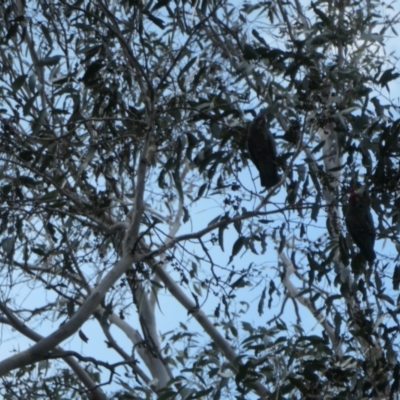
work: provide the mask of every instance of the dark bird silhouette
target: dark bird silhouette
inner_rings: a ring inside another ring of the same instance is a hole
[[[351,190],[349,198],[349,206],[346,218],[346,223],[347,229],[353,240],[359,248],[361,254],[367,262],[372,262],[377,257],[374,251],[375,233],[374,223],[369,206],[365,198],[359,194]]]
[[[261,185],[267,189],[275,185],[279,182],[280,178],[277,171],[277,156],[275,140],[269,131],[265,120],[264,113],[260,113],[252,122],[249,129],[247,141],[247,145],[251,160],[254,164],[259,172]]]

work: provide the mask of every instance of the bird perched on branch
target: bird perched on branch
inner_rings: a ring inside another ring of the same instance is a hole
[[[349,199],[349,206],[346,218],[346,223],[347,229],[353,240],[359,248],[361,254],[367,262],[373,262],[376,257],[374,250],[375,232],[374,224],[369,205],[365,197],[351,189]]]
[[[261,112],[258,116],[256,116],[250,125],[247,140],[247,145],[251,160],[254,164],[259,172],[261,185],[267,189],[273,186],[279,182],[280,178],[277,171],[277,156],[275,140],[269,131],[264,117],[265,113]]]

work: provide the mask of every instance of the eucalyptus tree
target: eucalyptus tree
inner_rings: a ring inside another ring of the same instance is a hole
[[[398,76],[395,53],[390,52],[391,38],[397,35],[399,16],[394,6],[374,1],[263,2],[157,1],[94,1],[5,0],[1,7],[1,88],[0,187],[2,287],[0,302],[3,342],[12,346],[0,361],[1,393],[4,398],[208,398],[328,399],[333,398],[397,398],[399,389],[398,335],[399,263],[400,160],[398,103],[391,96]],[[278,182],[263,192],[246,147],[248,127],[261,109],[277,144]],[[344,228],[349,192],[361,185],[374,214],[377,239],[375,261],[368,266]],[[301,312],[305,307],[313,317],[312,324]],[[159,325],[163,314],[171,323]]]

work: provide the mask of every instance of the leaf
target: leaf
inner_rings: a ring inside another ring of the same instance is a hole
[[[392,72],[396,69],[394,68],[392,68],[385,71],[380,78],[378,82],[380,83],[381,87],[386,86],[387,83],[398,78],[400,75],[400,73],[394,73]]]
[[[311,254],[307,253],[307,257],[309,265],[311,270],[318,271],[321,269],[320,263],[319,265],[314,259]]]
[[[52,114],[61,115],[59,114],[64,115],[69,115],[69,111],[65,109],[63,109],[53,108],[51,111]]]
[[[36,99],[36,95],[34,95],[27,101],[23,107],[23,115],[26,116],[29,114],[32,107]]]
[[[311,44],[316,47],[319,47],[338,39],[337,35],[331,34],[323,34],[315,36],[311,41]]]
[[[266,288],[265,286],[261,294],[260,299],[258,303],[258,308],[257,306],[258,313],[260,316],[263,315],[264,311],[264,303],[266,296]]]
[[[240,234],[241,234],[242,221],[241,220],[237,220],[233,223],[235,229],[239,235]],[[237,215],[239,214],[235,215],[235,218]]]
[[[39,170],[42,174],[54,161],[54,156],[48,153],[44,155],[41,160],[41,164],[39,168]]]
[[[219,227],[218,234],[218,241],[221,248],[224,253],[223,236],[224,230],[226,229],[226,225],[223,225]]]
[[[399,362],[396,362],[393,372],[393,383],[391,387],[391,393],[398,393],[400,385],[400,364]],[[397,357],[396,356],[396,361],[397,361]]]
[[[81,340],[85,342],[86,343],[87,343],[89,339],[88,338],[83,332],[81,329],[80,329],[78,333],[79,336]]]
[[[214,316],[215,318],[219,318],[220,316],[220,303],[218,303],[218,304],[214,311]]]
[[[336,312],[335,315],[334,320],[335,330],[335,334],[336,338],[339,338],[340,336],[340,332],[342,320],[342,315],[341,317],[340,313]]]
[[[258,253],[256,249],[254,244],[254,240],[252,236],[251,240],[250,238],[246,238],[246,247],[250,248],[250,249],[254,254],[258,255]]]
[[[248,44],[245,44],[244,47],[243,52],[243,56],[245,60],[255,60],[259,59],[259,56],[257,52],[254,47]]]
[[[280,240],[281,238],[278,250],[278,254],[282,252],[284,247],[286,243],[286,237],[284,233],[285,223],[283,223],[280,228],[279,230]]]
[[[371,102],[372,102],[375,108],[375,111],[378,116],[382,116],[384,113],[384,108],[380,103],[379,99],[375,96],[376,97],[371,98]]]
[[[300,229],[300,238],[304,238],[303,237],[305,234],[306,233],[305,228],[303,223],[302,222]]]
[[[201,285],[197,282],[194,282],[193,284],[193,288],[197,295],[201,297],[202,295]]]
[[[205,74],[207,70],[208,69],[204,66],[202,67],[201,67],[195,76],[192,82],[192,87],[195,88],[197,87],[201,79]]]
[[[208,224],[208,226],[210,226],[217,222],[218,221],[222,218],[221,216],[217,216],[217,217],[211,220]]]
[[[57,242],[58,240],[56,236],[55,237],[56,230],[54,225],[50,222],[49,221],[46,225],[46,229],[49,233],[54,242]]]
[[[26,80],[27,76],[28,75],[24,74],[16,78],[11,85],[11,87],[14,93],[16,93],[24,84]]]
[[[245,237],[241,236],[235,241],[232,248],[232,252],[228,263],[230,263],[233,259],[240,251],[243,246],[245,241]]]
[[[215,139],[220,139],[221,137],[221,129],[218,123],[214,122],[212,122],[210,128],[212,134]]]
[[[317,221],[318,214],[320,209],[320,204],[321,196],[319,193],[316,198],[315,202],[312,207],[311,215],[311,219],[315,221]]]
[[[393,289],[395,290],[399,290],[400,284],[400,265],[398,264],[397,264],[394,269],[393,273],[392,280]]]
[[[38,116],[32,122],[32,135],[35,135],[39,133],[43,128],[44,122],[47,115],[46,109],[42,109],[41,111],[40,109]]]
[[[24,186],[29,187],[33,186],[38,184],[39,183],[32,178],[28,176],[20,176],[18,179],[19,183]]]
[[[184,205],[183,208],[183,212],[184,214],[183,219],[183,223],[184,223],[188,222],[190,218],[190,214],[188,210]]]
[[[31,161],[35,158],[34,154],[36,154],[31,150],[22,150],[18,155],[22,160],[27,161]]]
[[[340,165],[337,167],[335,167],[327,169],[327,171],[332,172],[334,172],[342,170],[347,164],[347,163],[342,164],[344,165]]]
[[[189,396],[190,397],[185,397],[191,400],[192,399],[206,398],[205,396],[209,394],[214,391],[214,387],[213,386],[209,387],[209,388],[197,391],[192,392]]]
[[[371,173],[373,163],[372,158],[369,151],[367,149],[363,148],[362,149],[361,153],[362,157],[362,163],[363,165],[366,169],[369,174]]]
[[[375,272],[375,279],[376,287],[378,294],[382,294],[383,284],[378,272],[376,270]]]
[[[38,66],[40,67],[49,66],[53,66],[58,64],[62,57],[61,55],[55,55],[57,56],[46,57],[38,61]]]
[[[266,42],[260,35],[257,30],[253,29],[252,32],[253,36],[261,43],[268,48],[269,48],[268,44]]]
[[[177,122],[181,121],[182,117],[179,109],[176,108],[172,108],[172,109],[168,111],[170,115],[174,118],[175,122]]]
[[[364,33],[360,35],[360,39],[363,40],[374,42],[376,41],[382,44],[384,43],[384,35],[377,34],[371,33]]]
[[[19,24],[17,23],[15,23],[11,25],[7,32],[6,39],[5,37],[6,41],[7,41],[13,37],[16,36],[17,32],[18,32],[18,28]]]
[[[325,140],[322,140],[312,151],[312,153],[317,153],[325,144]]]
[[[325,14],[318,8],[317,8],[313,2],[311,2],[311,6],[316,15],[319,17],[326,27],[330,27],[331,26],[331,22],[330,18],[328,18],[326,14]]]
[[[208,0],[202,0],[201,8],[201,12],[205,17],[207,10]]]
[[[44,251],[42,249],[35,247],[31,248],[31,250],[32,252],[41,256],[45,256],[46,255]]]
[[[273,293],[277,291],[276,288],[275,284],[273,280],[271,280],[270,283],[268,293],[270,297],[269,296],[268,307],[270,310],[272,302],[272,297]]]
[[[349,262],[349,253],[346,240],[344,236],[341,234],[340,233],[339,240],[339,247],[341,259],[343,263],[343,264],[347,266]]]
[[[12,185],[8,184],[1,187],[1,191],[3,195],[3,196],[7,196],[10,192],[12,188]]]
[[[33,93],[35,92],[36,84],[36,76],[33,74],[31,74],[28,80],[28,86],[31,92]]]
[[[185,72],[187,72],[197,60],[198,58],[198,56],[195,56],[183,67],[179,74],[178,78],[179,78],[185,74]]]
[[[392,305],[395,306],[395,302],[391,296],[390,298],[390,296],[383,293],[381,293],[376,295],[377,297],[382,299],[382,300],[386,301]]]
[[[164,189],[168,187],[168,186],[165,180],[166,170],[163,168],[160,173],[160,174],[158,178],[158,184],[159,188]]]
[[[48,29],[45,25],[46,24],[40,23],[40,27],[42,31],[42,32],[46,39],[50,48],[52,48],[53,44],[53,41],[50,35],[50,33]]]
[[[98,76],[98,72],[105,66],[104,62],[102,59],[98,59],[96,60],[90,64],[88,66],[82,78],[81,79],[84,83],[87,86],[91,84],[95,81]]]
[[[13,257],[14,253],[14,241],[13,237],[9,237],[4,240],[3,241],[1,245],[9,260],[10,258],[10,261]]]
[[[149,13],[146,13],[147,16],[151,22],[152,22],[161,29],[164,29],[165,25],[164,21],[161,19],[156,17]]]
[[[196,201],[202,197],[208,185],[208,183],[204,183],[204,184],[200,186],[197,196],[195,200]]]
[[[159,0],[153,7],[151,10],[152,12],[164,7],[165,7],[169,4],[171,0]]]
[[[186,152],[186,156],[191,162],[192,153],[193,149],[194,149],[198,142],[198,140],[196,137],[196,136],[189,132],[186,133],[186,134],[188,145]]]
[[[231,325],[230,323],[229,328],[234,337],[237,337],[238,336],[238,332],[236,328],[232,323]]]
[[[242,326],[243,330],[248,332],[251,333],[255,330],[254,329],[253,327],[250,323],[243,321],[241,321]],[[249,339],[247,338],[241,343],[245,343],[246,339],[247,340]]]
[[[182,201],[184,196],[183,192],[181,180],[180,175],[179,166],[178,164],[172,175],[175,183],[176,188],[178,192],[180,198]]]

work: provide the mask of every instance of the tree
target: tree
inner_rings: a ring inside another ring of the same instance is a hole
[[[389,95],[398,76],[395,55],[386,55],[388,37],[396,34],[399,17],[393,5],[370,1],[260,2],[237,4],[222,2],[58,1],[4,1],[1,10],[1,229],[2,289],[0,305],[4,339],[13,338],[15,354],[2,356],[0,363],[3,398],[188,398],[269,398],[273,399],[396,398],[399,392],[398,317],[400,266],[394,248],[399,248],[400,162],[398,106]],[[349,187],[356,182],[367,185],[377,229],[376,260],[370,268],[358,256],[344,227]],[[263,192],[246,149],[247,130],[255,112],[265,108],[270,130],[276,139],[281,182],[269,192]],[[196,330],[184,324],[163,329],[157,323],[157,309],[168,315],[182,309],[182,318],[198,321]],[[303,306],[311,312],[321,331],[310,333],[298,310]],[[102,334],[104,346],[86,356],[86,341]],[[159,296],[166,292],[177,302],[174,310],[165,310]],[[246,319],[255,305],[260,319],[254,324]],[[292,303],[297,321],[288,321],[284,314]],[[120,331],[129,339],[129,347],[116,337]],[[118,362],[108,362],[107,350],[118,356]],[[219,303],[214,310],[206,308],[210,298]],[[72,349],[65,348],[66,338],[80,337],[71,343]],[[257,304],[245,301],[251,292],[258,300]],[[23,338],[29,338],[31,345],[18,348]],[[276,266],[266,269],[266,262],[276,259]],[[200,218],[195,214],[199,209],[210,211]],[[252,261],[243,266],[243,253]]]

